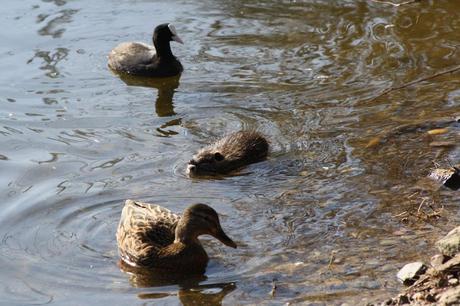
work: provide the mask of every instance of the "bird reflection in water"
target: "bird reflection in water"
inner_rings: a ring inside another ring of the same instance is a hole
[[[116,73],[124,83],[130,86],[138,86],[154,88],[158,89],[157,97],[155,104],[155,110],[158,117],[168,117],[176,115],[174,111],[173,100],[174,94],[179,85],[180,75],[172,77],[162,78],[153,78],[134,76],[127,74]],[[156,129],[160,136],[166,137],[177,134],[177,132],[166,128],[174,126],[179,126],[181,123],[181,118],[175,118],[163,124]]]
[[[161,299],[173,296],[177,296],[182,305],[207,305],[216,306],[221,305],[224,297],[237,288],[234,282],[225,283],[207,284],[200,285],[199,283],[204,281],[208,278],[204,275],[200,275],[188,276],[166,273],[162,271],[139,269],[134,268],[125,264],[120,259],[119,267],[129,275],[129,280],[132,286],[139,288],[159,287],[164,286],[178,285],[179,289],[177,294],[169,292],[163,292],[139,293],[138,296],[141,299],[150,300]]]
[[[173,104],[173,97],[176,89],[178,88],[179,84],[180,75],[172,77],[164,78],[153,78],[134,76],[126,74],[117,74],[123,82],[130,86],[138,86],[154,88],[158,90],[157,98],[155,104],[155,110],[158,117],[166,117],[176,115],[174,111]]]

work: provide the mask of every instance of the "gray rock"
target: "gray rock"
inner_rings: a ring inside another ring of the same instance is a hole
[[[452,288],[447,290],[443,292],[438,295],[438,301],[437,305],[441,305],[445,306],[450,305],[459,305],[460,297],[460,287],[454,287]]]
[[[457,190],[460,189],[460,171],[457,167],[453,167],[449,169],[436,169],[431,172],[429,176],[429,178],[434,179],[432,180],[436,181],[453,190]]]
[[[427,267],[423,262],[414,262],[412,263],[406,264],[397,274],[397,278],[403,283],[406,285],[409,285],[416,281],[419,277],[422,274],[426,271]]]
[[[448,256],[447,258],[445,255],[439,254],[437,254],[433,256],[432,255],[430,263],[431,265],[431,266],[435,268],[441,265],[446,261],[447,261]]]
[[[444,237],[438,241],[436,242],[436,246],[440,251],[444,255],[453,257],[454,256],[460,251],[460,227],[457,227],[451,231]]]

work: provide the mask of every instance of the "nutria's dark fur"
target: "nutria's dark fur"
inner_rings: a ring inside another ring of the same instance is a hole
[[[224,174],[249,164],[258,162],[266,159],[268,152],[269,145],[266,139],[260,133],[253,131],[240,131],[231,134],[208,146],[200,150],[188,163],[187,172],[190,175],[201,175]]]

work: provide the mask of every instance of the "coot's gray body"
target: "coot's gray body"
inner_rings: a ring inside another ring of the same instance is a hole
[[[111,51],[108,57],[108,66],[116,72],[142,76],[155,77],[168,77],[180,74],[183,70],[183,66],[179,61],[172,53],[170,46],[170,41],[176,41],[183,44],[172,24],[161,24],[155,28],[153,36],[153,46],[138,42],[129,42],[121,43]]]

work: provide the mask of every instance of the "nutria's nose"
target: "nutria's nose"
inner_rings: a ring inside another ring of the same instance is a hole
[[[190,173],[188,174],[195,172],[196,168],[197,168],[196,165],[190,164],[187,166],[187,173]]]
[[[189,165],[195,165],[198,163],[194,160],[192,158],[189,162],[188,161]]]

